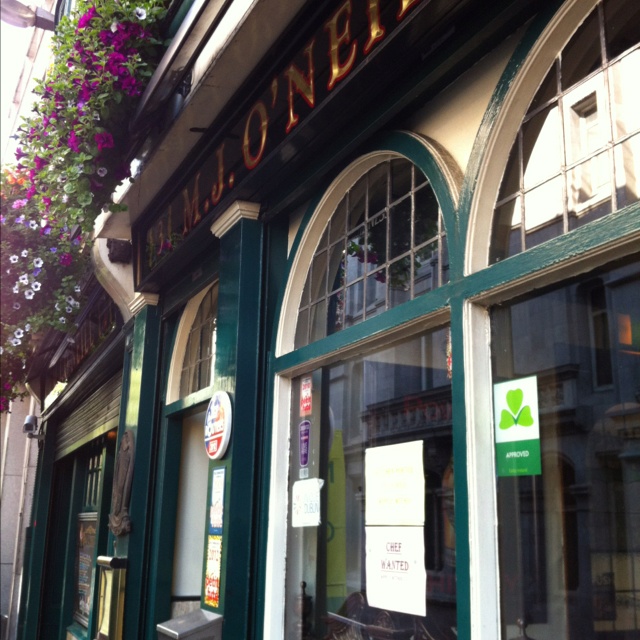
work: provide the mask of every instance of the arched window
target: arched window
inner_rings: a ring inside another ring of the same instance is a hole
[[[202,299],[190,330],[180,378],[180,396],[183,397],[210,385],[212,377],[212,367],[215,348],[215,340],[217,305],[217,287],[211,287]]]
[[[214,284],[191,299],[185,308],[180,321],[173,353],[168,383],[167,402],[170,403],[211,385],[213,381],[213,370],[215,355],[215,341],[218,286]]]
[[[519,129],[501,184],[494,213],[489,261],[495,263],[621,209],[638,200],[640,192],[640,97],[637,80],[640,75],[640,31],[634,18],[629,16],[629,5],[623,0],[611,0],[598,4],[558,55],[532,101]]]
[[[431,185],[421,170],[406,158],[396,157],[377,164],[358,179],[339,201],[315,250],[301,298],[295,340],[296,349],[367,319],[447,283],[449,264],[445,231],[439,205]]]

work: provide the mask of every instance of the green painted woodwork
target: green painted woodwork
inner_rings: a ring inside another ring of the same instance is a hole
[[[153,486],[152,473],[152,464],[154,452],[154,437],[156,394],[156,386],[160,348],[160,317],[158,309],[147,305],[135,317],[129,366],[123,381],[123,401],[127,404],[121,420],[120,435],[129,429],[133,432],[135,444],[135,462],[129,512],[132,523],[132,533],[118,537],[113,555],[128,558],[125,598],[124,638],[144,638],[144,618],[146,614],[146,601],[140,596],[148,590],[148,580],[147,547],[151,524],[151,511],[149,507],[149,489]]]
[[[39,632],[41,607],[43,607],[42,594],[44,574],[45,554],[47,545],[49,520],[50,516],[49,505],[53,490],[53,469],[55,445],[55,430],[47,427],[43,447],[39,453],[33,499],[29,558],[29,562],[24,568],[25,579],[23,587],[21,614],[18,623],[18,640],[30,640],[38,637]]]
[[[220,240],[220,257],[218,311],[214,389],[228,392],[232,400],[233,426],[229,447],[222,461],[211,461],[209,471],[210,478],[215,467],[226,466],[225,504],[222,549],[220,608],[214,609],[224,615],[225,640],[245,640],[251,636],[250,627],[257,622],[247,617],[253,590],[251,533],[255,517],[254,502],[257,486],[256,464],[260,448],[258,427],[260,416],[258,396],[261,301],[262,225],[256,221],[241,218]],[[206,554],[204,554],[203,581],[206,568]]]
[[[163,419],[160,427],[158,463],[156,470],[156,477],[150,547],[148,609],[145,638],[156,638],[156,625],[171,618],[171,595],[173,572],[173,553],[175,542],[180,466],[182,443],[182,419],[179,414]]]

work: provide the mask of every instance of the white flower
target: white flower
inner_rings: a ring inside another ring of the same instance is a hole
[[[67,313],[72,313],[73,310],[71,306],[67,306],[65,310],[66,310]]]
[[[115,33],[117,30],[118,26],[118,22],[114,20],[112,23],[110,28],[113,33]],[[94,117],[95,119],[95,116]]]
[[[67,296],[66,298],[66,302],[70,305],[74,303],[75,301],[73,297],[71,296]]]
[[[19,258],[17,255],[12,255],[9,260],[11,264],[15,264],[18,262]]]
[[[75,300],[72,306],[76,308],[79,308],[80,307],[80,303],[76,301]]]
[[[14,331],[14,336],[19,339],[23,337],[24,333],[25,332],[21,329],[19,328]]]
[[[25,330],[26,332],[30,331],[31,327],[30,323],[26,323],[25,326]]]
[[[13,288],[13,293],[15,294],[19,293],[19,285],[20,284],[16,283]]]
[[[56,303],[55,306],[55,310],[58,311],[60,310],[60,306],[59,303]]]
[[[100,167],[97,169],[97,173],[99,177],[103,177],[107,175],[108,171],[105,167]]]
[[[16,302],[14,303],[13,304],[13,309],[15,310],[19,310],[21,307],[20,303]]]
[[[8,341],[12,344],[13,347],[18,346],[21,344],[21,340],[17,338],[12,338]]]
[[[28,249],[27,251],[26,249],[21,252],[21,257],[26,258],[28,255]]]
[[[4,350],[3,351],[3,347],[0,347],[0,355],[2,355]]]
[[[35,295],[33,290],[31,289],[27,289],[24,293],[26,299],[30,300],[33,299],[34,295]]]
[[[29,226],[32,230],[36,230],[38,227],[38,226],[37,222],[33,221],[31,221],[29,222]]]
[[[34,281],[31,286],[31,288],[35,291],[39,291],[41,288],[41,283]]]
[[[35,258],[33,262],[35,268],[41,268],[43,265],[43,261],[42,259],[38,257],[39,258]]]
[[[77,285],[74,287],[74,291],[77,293],[80,293],[81,289],[79,285]]]
[[[135,13],[136,17],[140,20],[142,20],[146,19],[147,14],[145,9],[141,7],[137,7],[139,8],[136,8]]]
[[[22,274],[19,278],[19,282],[22,284],[26,285],[29,283],[29,279],[27,274]]]
[[[66,193],[62,195],[61,199],[63,203],[67,203],[68,201],[68,193],[67,195]]]
[[[66,323],[66,319],[65,317],[61,317],[60,316],[59,321],[61,324],[65,324]]]
[[[94,111],[92,114],[93,120],[98,121],[100,120],[100,115],[98,111]]]

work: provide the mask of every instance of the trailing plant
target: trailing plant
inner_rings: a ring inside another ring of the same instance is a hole
[[[25,395],[22,387],[33,351],[33,334],[49,328],[65,331],[74,329],[73,320],[81,305],[80,282],[89,268],[86,249],[96,217],[106,208],[115,211],[120,208],[113,201],[113,195],[119,185],[130,176],[132,141],[135,137],[129,126],[141,95],[163,52],[160,30],[169,3],[164,0],[148,0],[135,3],[101,0],[90,2],[79,0],[72,16],[62,18],[52,39],[52,62],[44,78],[36,83],[35,93],[37,98],[30,116],[24,119],[17,133],[17,164],[2,170],[1,219],[2,305],[0,351],[2,366],[0,412],[8,410],[10,401]]]

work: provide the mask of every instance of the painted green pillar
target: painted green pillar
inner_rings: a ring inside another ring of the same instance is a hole
[[[150,492],[152,486],[155,434],[158,366],[160,350],[160,313],[155,305],[158,297],[139,293],[132,310],[137,312],[133,321],[132,333],[128,336],[123,383],[123,400],[116,453],[116,457],[124,432],[132,431],[135,449],[134,466],[129,513],[131,521],[131,531],[116,538],[110,533],[110,555],[127,558],[123,638],[142,638],[146,613],[145,606],[146,599],[142,597],[146,590],[148,567],[146,552],[151,521]]]
[[[210,476],[215,468],[225,467],[225,496],[220,581],[220,599],[218,607],[207,607],[203,595],[203,606],[224,616],[223,640],[245,640],[252,635],[250,610],[253,590],[252,550],[256,524],[255,520],[259,451],[259,378],[261,310],[262,226],[257,219],[260,205],[237,201],[212,225],[212,231],[220,240],[220,266],[214,389],[229,393],[232,404],[232,431],[228,448],[224,458],[210,462]],[[205,552],[203,572],[207,572],[207,556]]]

